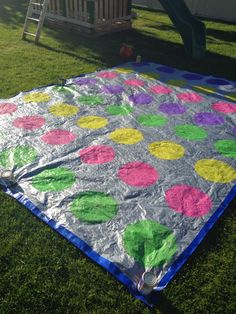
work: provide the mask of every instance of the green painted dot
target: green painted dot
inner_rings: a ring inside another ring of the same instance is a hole
[[[135,110],[134,109],[134,108],[128,105],[112,105],[108,107],[107,106],[106,111],[107,113],[113,115],[127,115]]]
[[[184,80],[178,80],[172,79],[167,82],[168,84],[180,87],[182,87],[186,85],[186,81]]]
[[[140,76],[147,79],[158,79],[160,78],[160,74],[155,72],[142,72],[141,71]]]
[[[55,91],[66,95],[71,95],[73,93],[73,89],[71,88],[66,87],[62,86],[57,86],[53,87],[53,91],[54,89]]]
[[[217,140],[214,145],[217,151],[223,155],[227,157],[231,157],[236,158],[236,141],[234,140]]]
[[[40,191],[44,192],[59,191],[66,189],[72,186],[76,180],[75,175],[70,169],[64,168],[60,168],[46,169],[37,175],[33,178],[32,183],[33,187]]]
[[[79,103],[85,105],[95,106],[100,105],[104,103],[104,99],[102,97],[98,96],[82,96],[78,98]]]
[[[33,147],[27,146],[18,146],[16,147],[12,147],[1,152],[0,153],[0,163],[3,167],[8,168],[12,168],[13,166],[20,167],[35,161],[37,157],[37,152]]]
[[[134,258],[134,260],[138,262],[145,267],[151,267],[160,266],[171,260],[177,250],[175,237],[172,231],[165,226],[155,221],[149,220],[143,220],[145,221],[140,221],[134,224],[129,225],[126,227],[123,240],[124,240],[124,247],[128,254]]]
[[[175,128],[176,135],[185,139],[192,141],[202,140],[206,138],[208,135],[206,131],[203,128],[195,126],[196,125],[190,124],[180,124],[182,125],[177,125]]]
[[[164,126],[168,120],[168,119],[160,115],[148,114],[143,114],[145,115],[140,115],[137,119],[137,121],[141,124],[145,126]]]
[[[108,221],[112,219],[116,215],[118,210],[118,206],[116,200],[109,195],[101,192],[90,191],[86,192],[80,193],[77,197],[73,202],[71,206],[71,210],[75,217],[85,222],[92,223],[100,223]]]

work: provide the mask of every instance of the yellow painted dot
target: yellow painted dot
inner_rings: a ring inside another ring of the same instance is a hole
[[[196,162],[194,167],[196,172],[202,177],[207,180],[218,183],[227,183],[236,180],[236,170],[225,162],[213,159],[203,159]]]
[[[169,160],[173,160],[178,159],[184,156],[185,151],[184,147],[174,142],[170,141],[159,141],[151,143],[148,147],[148,149],[151,154],[157,158],[162,159]]]
[[[56,103],[49,108],[49,112],[56,116],[63,117],[67,117],[75,115],[78,113],[79,109],[78,107],[64,103]]]
[[[121,129],[117,129],[111,133],[110,132],[109,138],[116,142],[120,144],[127,144],[129,145],[137,143],[143,140],[143,136],[141,132],[138,130],[130,128],[123,128]]]
[[[216,89],[213,87],[205,86],[201,86],[195,85],[197,86],[193,86],[193,89],[199,92],[214,93],[216,92]]]
[[[224,95],[226,98],[232,100],[236,102],[236,94],[231,94],[233,95],[229,94],[228,95]]]
[[[34,92],[36,93],[31,93],[23,96],[24,101],[27,102],[35,102],[37,103],[42,102],[46,102],[50,100],[51,98],[49,94],[45,93],[44,93]]]
[[[140,76],[144,78],[149,79],[155,80],[160,78],[160,74],[153,72],[148,72],[146,73],[141,73]]]
[[[116,68],[115,70],[120,73],[131,73],[134,71],[132,69],[124,68]]]
[[[78,126],[80,126],[82,128],[98,129],[103,127],[107,125],[108,124],[108,120],[102,117],[98,116],[84,116],[86,117],[81,117],[77,122]]]

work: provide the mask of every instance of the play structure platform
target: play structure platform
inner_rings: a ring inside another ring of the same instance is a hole
[[[131,0],[45,0],[47,6],[45,14],[46,20],[50,23],[66,29],[73,29],[78,31],[87,36],[97,36],[116,31],[126,30],[131,28]],[[34,0],[32,7],[32,14],[40,15],[41,7],[37,4],[42,4],[42,0]]]
[[[130,29],[131,25],[131,0],[30,0],[23,33],[23,38],[27,35],[35,36],[35,42],[37,43],[39,39],[42,26],[45,18],[52,24],[68,29],[72,29],[80,31],[83,35],[96,36],[112,32]],[[183,0],[159,0],[182,37],[187,55],[196,58],[204,58],[206,47],[205,32],[205,25],[193,16]],[[37,29],[35,34],[28,32],[28,26],[29,22],[34,22],[38,23]],[[35,15],[40,17],[35,19]]]

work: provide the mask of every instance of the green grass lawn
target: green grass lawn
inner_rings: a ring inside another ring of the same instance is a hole
[[[77,34],[54,30],[44,27],[40,46],[36,46],[30,41],[21,41],[20,38],[28,1],[24,0],[0,0],[0,98],[6,98],[32,88],[58,82],[59,78],[67,78],[92,71],[117,65],[123,62],[119,56],[119,48],[123,42],[134,45],[137,54],[142,55],[143,59],[205,74],[210,74],[236,80],[236,38],[235,25],[220,22],[206,21],[208,55],[203,61],[193,61],[185,57],[180,37],[165,14],[135,9],[140,17],[134,21],[133,30],[125,33],[114,34],[95,39],[85,39]],[[148,308],[129,294],[124,286],[117,282],[112,276],[89,260],[69,243],[33,216],[22,206],[0,192],[0,313],[73,313],[149,313]],[[236,206],[234,202],[200,246],[163,293],[159,295],[158,306],[151,313],[232,313],[236,310],[235,294],[235,245],[236,224],[233,210]]]

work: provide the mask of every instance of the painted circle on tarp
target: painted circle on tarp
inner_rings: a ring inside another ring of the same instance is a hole
[[[73,82],[77,85],[85,85],[92,86],[97,84],[98,80],[94,78],[80,77],[75,79],[74,80]]]
[[[0,103],[0,115],[9,114],[10,114],[16,111],[17,109],[17,105],[13,103]]]
[[[203,76],[195,73],[186,73],[182,75],[182,77],[188,80],[199,80],[203,79]]]
[[[38,155],[37,151],[32,147],[24,145],[22,145],[15,147],[11,147],[7,149],[0,152],[0,165],[1,165],[6,168],[11,168],[14,166],[20,167],[26,165],[35,161]]]
[[[179,159],[183,157],[185,153],[185,150],[183,146],[174,142],[170,141],[159,141],[149,144],[148,149],[151,154],[157,158],[167,160],[172,160]]]
[[[115,68],[115,71],[119,73],[124,73],[125,74],[134,72],[133,71],[133,69],[127,68],[123,68],[119,67],[121,68]]]
[[[196,93],[192,92],[188,92],[184,93],[181,93],[177,94],[177,98],[185,102],[187,102],[198,103],[203,101],[203,97],[200,95]]]
[[[94,129],[98,129],[104,127],[108,124],[108,120],[105,118],[98,116],[85,116],[78,119],[77,124],[79,127],[83,128]]]
[[[151,92],[155,94],[170,94],[172,91],[172,89],[168,87],[160,85],[154,85],[156,86],[152,86],[150,89]]]
[[[215,142],[214,146],[217,151],[223,155],[227,157],[236,158],[236,140],[219,140]]]
[[[56,116],[63,117],[68,117],[73,116],[77,114],[79,110],[79,108],[73,105],[68,104],[64,103],[57,103],[49,107],[49,112]]]
[[[55,168],[47,169],[35,175],[32,179],[32,186],[36,189],[42,192],[48,192],[61,191],[66,189],[70,187],[75,183],[76,179],[74,172],[73,172],[69,169],[61,167],[57,167],[59,168]]]
[[[71,212],[73,213],[75,217],[84,222],[91,223],[91,224],[96,223],[102,223],[111,220],[117,214],[118,210],[118,203],[111,195],[100,192],[92,191],[86,191],[88,192],[83,192],[78,195],[72,203],[70,207]]]
[[[165,194],[166,201],[169,207],[175,211],[189,217],[200,217],[207,214],[211,210],[212,206],[212,202],[210,197],[199,189],[188,185],[176,185],[167,190]]]
[[[73,88],[69,87],[61,86],[54,86],[53,89],[53,91],[55,91],[61,94],[68,95],[73,95],[73,90],[74,92]]]
[[[102,105],[104,102],[104,101],[103,97],[99,96],[89,95],[85,95],[87,96],[81,96],[77,99],[80,104],[92,106]]]
[[[151,80],[155,80],[160,78],[160,74],[155,72],[142,72],[144,73],[140,73],[140,76],[143,78]]]
[[[205,179],[206,180],[213,182],[220,183],[228,183],[232,181],[236,180],[236,171],[233,167],[226,163],[222,161],[214,159],[203,159],[196,162],[194,168],[198,175]]]
[[[48,102],[51,98],[52,97],[48,94],[47,93],[33,92],[34,93],[27,94],[23,96],[23,100],[26,102],[34,102],[38,103],[43,102]]]
[[[198,112],[200,113],[196,113],[193,118],[195,124],[200,125],[207,125],[211,126],[218,125],[222,125],[224,122],[224,118],[221,116],[217,114],[209,112]]]
[[[142,125],[147,126],[154,126],[152,127],[159,126],[163,126],[167,123],[168,119],[167,118],[160,115],[150,114],[144,114],[137,117],[137,121]]]
[[[80,149],[79,155],[82,161],[83,162],[87,164],[100,164],[107,163],[113,161],[115,157],[115,153],[114,149],[110,146],[100,145],[94,145],[81,150]]]
[[[124,88],[120,85],[106,85],[102,87],[102,90],[106,93],[115,95],[118,94],[122,93],[124,90]]]
[[[19,128],[32,131],[33,130],[40,128],[45,124],[45,118],[41,116],[23,116],[25,117],[20,117],[16,118],[13,122],[13,126]]]
[[[170,79],[172,80],[168,80],[167,83],[170,85],[176,86],[178,87],[182,87],[188,84],[187,83],[185,80]]]
[[[175,69],[171,67],[167,66],[160,66],[162,67],[157,67],[156,69],[161,72],[166,73],[167,73],[171,74],[175,72]]]
[[[159,175],[156,169],[150,165],[146,163],[142,162],[130,162],[126,164],[119,168],[118,175],[119,179],[125,183],[131,186],[144,188],[149,186],[155,184],[159,177]]]
[[[176,125],[175,128],[176,135],[187,140],[194,141],[202,140],[206,138],[207,138],[208,134],[203,128],[192,124],[179,124],[181,125]]]
[[[109,71],[105,72],[102,72],[97,74],[98,77],[108,79],[113,79],[118,77],[117,73],[113,72],[108,72]]]
[[[126,116],[130,113],[134,112],[134,108],[132,106],[128,105],[111,105],[107,107],[105,111],[109,114],[114,115],[122,115]]]
[[[125,80],[124,83],[129,86],[137,87],[141,87],[145,85],[145,82],[141,80],[135,79],[127,79],[129,80]]]
[[[221,102],[217,102],[213,104],[212,104],[211,108],[219,112],[227,114],[234,113],[236,113],[236,104],[226,103],[228,102],[219,101]]]
[[[192,89],[198,92],[205,93],[210,93],[212,94],[216,93],[216,88],[202,85],[196,85],[192,86]]]
[[[217,85],[225,85],[229,84],[228,81],[224,80],[225,79],[212,78],[211,79],[207,79],[206,82],[210,84]]]
[[[170,229],[156,221],[150,220],[143,220],[127,226],[124,232],[123,239],[124,243],[124,247],[126,251],[135,261],[139,263],[144,267],[158,267],[168,262],[170,262],[177,250],[176,239],[174,233]]]
[[[46,133],[41,137],[42,141],[46,143],[46,144],[55,145],[61,145],[68,144],[76,139],[77,136],[73,133],[67,130],[59,129],[55,129]]]
[[[137,94],[130,96],[129,95],[129,100],[135,104],[138,105],[145,105],[149,104],[153,101],[153,97],[150,95],[146,93],[137,93]]]
[[[166,103],[164,103],[160,104],[159,108],[159,112],[160,111],[168,115],[175,115],[184,114],[186,112],[186,108],[182,104],[170,102]]]
[[[117,129],[109,134],[109,138],[115,142],[119,144],[125,144],[130,145],[135,144],[143,140],[143,135],[139,130],[131,128],[120,128],[122,129]]]

